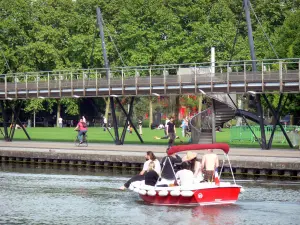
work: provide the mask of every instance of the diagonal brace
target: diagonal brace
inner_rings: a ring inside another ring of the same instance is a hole
[[[141,142],[141,143],[145,143],[144,142],[136,128],[133,123],[131,119],[132,114],[133,110],[133,107],[134,97],[132,97],[130,103],[130,107],[128,115],[127,113],[123,106],[118,98],[116,98],[117,101],[121,109],[125,115],[126,116],[126,120],[125,125],[123,129],[122,137],[121,142],[124,143],[124,141],[126,133],[126,126],[128,123],[129,122],[131,126],[132,126],[138,137]]]
[[[287,134],[279,120],[279,115],[281,111],[281,103],[283,96],[283,94],[280,95],[280,99],[279,104],[276,111],[275,111],[273,107],[270,103],[265,94],[263,94],[263,97],[271,111],[272,115],[275,117],[275,121],[276,121],[275,125],[272,131],[272,140],[276,127],[276,125],[279,125],[288,143],[291,148],[293,148],[293,146]],[[271,145],[272,141],[271,139],[270,139],[268,145]],[[270,141],[271,140],[271,143]]]

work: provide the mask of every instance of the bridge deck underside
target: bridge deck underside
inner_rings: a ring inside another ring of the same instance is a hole
[[[228,73],[217,73],[213,76],[210,74],[189,74],[181,75],[153,76],[127,77],[112,78],[108,80],[104,78],[94,79],[61,79],[54,79],[55,77],[50,77],[42,79],[28,80],[26,81],[24,77],[20,77],[17,82],[10,82],[8,77],[6,83],[2,77],[0,80],[0,99],[13,98],[20,99],[44,97],[49,98],[72,97],[76,96],[83,97],[90,97],[116,95],[121,96],[150,95],[156,95],[195,94],[199,93],[199,88],[205,92],[236,93],[244,93],[248,91],[263,92],[300,92],[300,74],[297,69],[292,71],[287,71],[281,75],[277,72],[254,73],[252,72],[239,72],[227,74]]]

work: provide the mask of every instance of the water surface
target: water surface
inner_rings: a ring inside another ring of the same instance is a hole
[[[43,166],[33,166],[0,164],[0,224],[130,224],[217,224],[247,224],[251,225],[264,224],[300,224],[300,183],[288,181],[250,180],[238,180],[238,184],[242,184],[246,191],[240,195],[239,201],[235,205],[215,206],[183,207],[157,206],[149,205],[140,200],[137,194],[129,191],[120,191],[116,189],[124,183],[130,176],[128,172],[112,170],[93,170],[85,168],[54,168]]]

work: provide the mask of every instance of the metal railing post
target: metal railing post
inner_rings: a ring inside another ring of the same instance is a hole
[[[164,81],[164,94],[166,95],[167,90],[166,79],[166,73],[165,66],[163,71]]]
[[[37,72],[36,79],[36,85],[37,93],[37,97],[39,97],[39,75]]]
[[[59,71],[59,78],[58,76],[59,82],[59,93],[60,99],[62,97],[62,93],[61,80],[61,75]]]
[[[98,77],[97,70],[95,70],[95,80],[96,92],[96,96],[98,96]]]
[[[111,94],[111,76],[109,73],[108,80],[108,85],[109,93],[109,97]]]
[[[122,83],[122,95],[124,95],[124,74],[123,67],[121,71]]]
[[[262,88],[262,92],[264,92],[264,85],[265,87],[264,82],[264,70],[263,72],[264,68],[264,64],[262,60],[262,64],[261,62],[262,66],[261,64],[261,74],[262,78],[261,76]]]
[[[73,74],[71,70],[70,75],[71,89],[71,95],[73,98],[74,93],[73,80]]]
[[[5,87],[5,98],[9,97],[8,96],[7,89],[7,76],[5,73],[4,77]]]
[[[25,86],[26,96],[26,100],[28,97],[28,76],[29,75],[25,74]]]
[[[194,70],[194,80],[195,84],[194,82],[195,90],[195,94],[197,94],[197,73],[196,68],[197,70],[197,66],[195,63]]]
[[[244,60],[244,91],[246,94],[247,90],[247,84],[246,71],[246,63]]]
[[[227,93],[229,93],[230,89],[229,88],[230,82],[229,81],[229,77],[230,73],[229,72],[229,63],[227,63],[227,81],[226,79],[227,85]]]
[[[47,75],[48,87],[48,97],[50,97],[50,75],[48,71]]]
[[[298,65],[299,77],[298,75],[299,88],[299,93],[300,91],[300,58],[299,60]]]
[[[15,83],[15,97],[16,99],[18,95],[17,94],[17,81],[18,77],[17,79],[16,74],[14,79]]]
[[[152,95],[152,76],[151,67],[149,68],[150,80],[150,95]]]
[[[282,75],[283,77],[282,68],[283,70],[282,65],[282,61],[279,61],[279,74],[280,88],[280,92],[284,91],[283,90],[283,78]]]

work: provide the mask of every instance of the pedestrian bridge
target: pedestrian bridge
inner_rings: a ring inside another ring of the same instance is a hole
[[[79,70],[75,69],[67,70],[16,73],[0,74],[0,99],[22,99],[39,98],[84,97],[125,96],[174,95],[183,94],[181,95],[197,94],[202,91],[208,93],[244,93],[248,92],[267,93],[277,92],[286,93],[300,93],[300,58],[296,59],[275,59],[259,60],[255,61],[257,71],[253,72],[253,65],[252,61],[238,61],[209,63],[177,64],[112,68],[108,71],[110,76],[106,79],[106,69],[101,68],[97,69]]]

